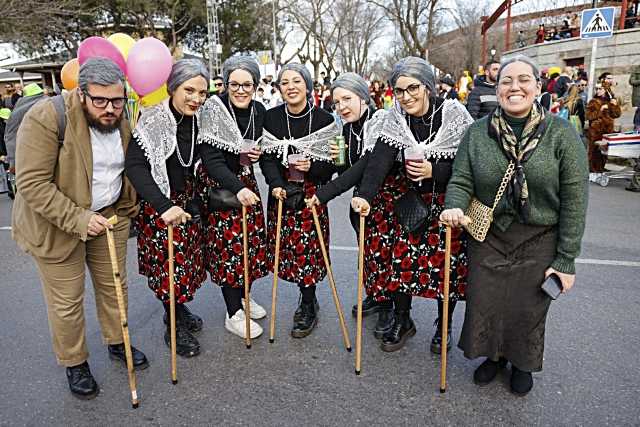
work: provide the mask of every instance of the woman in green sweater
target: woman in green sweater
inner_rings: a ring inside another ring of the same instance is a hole
[[[579,254],[584,228],[588,194],[588,166],[585,148],[572,126],[565,120],[547,113],[536,100],[541,88],[538,69],[528,57],[518,56],[503,63],[499,71],[497,90],[499,105],[494,113],[474,123],[467,131],[459,147],[446,193],[445,209],[439,218],[458,227],[464,222],[464,214],[473,196],[487,206],[492,206],[498,189],[509,163],[514,163],[514,172],[494,212],[494,219],[484,242],[469,239],[469,268],[466,313],[459,345],[467,358],[487,357],[474,373],[474,382],[485,386],[494,379],[499,369],[511,363],[511,391],[520,395],[528,393],[533,385],[532,373],[542,369],[546,317],[551,300],[540,288],[548,275],[557,274],[565,293],[573,286],[575,279],[575,259]]]

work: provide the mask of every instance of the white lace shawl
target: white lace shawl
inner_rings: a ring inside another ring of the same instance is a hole
[[[466,129],[473,123],[473,119],[462,104],[455,100],[448,99],[443,102],[441,114],[442,118],[441,125],[432,141],[417,141],[413,135],[406,121],[405,116],[397,105],[393,108],[387,111],[378,136],[388,144],[401,150],[410,147],[418,147],[423,150],[426,158],[454,158],[458,146]]]
[[[380,109],[375,112],[365,123],[363,129],[363,144],[362,155],[373,150],[377,141],[381,134],[388,110]]]
[[[177,146],[177,124],[169,105],[169,98],[161,103],[144,110],[138,121],[133,133],[134,138],[141,148],[150,164],[151,175],[154,181],[158,186],[161,192],[168,198],[170,197],[170,187],[166,165],[166,161],[173,153]],[[196,114],[196,122],[198,118]]]
[[[305,137],[297,139],[279,139],[265,129],[260,140],[260,145],[263,151],[267,153],[276,154],[282,158],[282,163],[285,167],[288,165],[287,156],[289,146],[293,147],[310,159],[329,162],[333,161],[329,153],[329,142],[337,136],[342,134],[342,127],[334,122],[318,130]]]
[[[211,96],[205,103],[200,111],[200,115],[197,144],[207,143],[212,145],[225,151],[237,154],[239,153],[244,140],[236,122],[218,96]]]

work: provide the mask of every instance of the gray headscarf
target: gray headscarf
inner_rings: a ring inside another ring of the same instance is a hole
[[[223,64],[222,68],[224,85],[227,86],[229,81],[229,77],[232,72],[236,70],[241,69],[248,72],[252,77],[254,85],[258,85],[260,81],[260,69],[256,60],[250,56],[242,55],[244,56],[234,56],[227,59]]]
[[[366,82],[362,77],[355,73],[348,72],[339,75],[334,81],[331,86],[331,94],[336,88],[340,88],[348,90],[352,92],[368,104],[371,104],[371,99],[368,86]]]
[[[402,59],[395,64],[389,78],[392,87],[395,87],[398,78],[402,76],[415,78],[427,87],[431,94],[435,94],[435,78],[432,66],[424,59],[417,57],[410,56]]]
[[[173,66],[167,82],[168,93],[173,94],[178,88],[182,84],[186,81],[198,76],[202,76],[206,81],[208,86],[210,77],[208,69],[203,62],[197,59],[180,59]]]
[[[313,92],[313,80],[309,71],[305,66],[299,63],[288,63],[282,67],[278,75],[277,82],[279,86],[283,73],[289,70],[294,71],[300,74],[304,80],[306,85],[307,93],[307,97],[311,97]]]

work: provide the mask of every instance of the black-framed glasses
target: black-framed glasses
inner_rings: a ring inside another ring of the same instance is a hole
[[[254,84],[252,83],[246,82],[241,84],[236,82],[230,82],[229,81],[228,86],[231,91],[236,92],[241,88],[246,92],[250,92],[254,89]]]
[[[405,92],[409,94],[410,96],[414,97],[419,94],[419,90],[422,85],[420,84],[412,84],[405,88],[394,87],[393,92],[396,98],[400,98],[399,99],[403,97]]]
[[[108,98],[104,97],[99,97],[93,96],[87,92],[84,92],[85,96],[87,96],[91,101],[94,107],[102,109],[106,108],[110,102],[114,109],[118,109],[123,108],[128,99],[125,97]]]

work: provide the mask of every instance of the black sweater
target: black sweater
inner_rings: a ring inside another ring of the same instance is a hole
[[[222,187],[236,194],[246,186],[237,176],[242,167],[239,162],[239,154],[224,151],[207,143],[204,143],[199,146],[202,160],[209,176],[219,183]],[[233,106],[233,111],[235,115],[240,132],[247,139],[257,140],[262,134],[266,111],[265,107],[260,102],[252,101],[250,108],[242,109]],[[227,93],[220,95],[220,99],[224,104],[228,111],[230,111],[230,103]],[[251,108],[254,108],[254,116],[255,132],[250,126]]]
[[[150,203],[157,211],[161,215],[174,205],[161,191],[153,179],[150,165],[142,149],[136,140],[132,140],[128,147],[125,160],[125,170],[128,177],[140,197]],[[177,130],[177,148],[180,152],[182,158],[185,162],[189,161],[192,142],[192,125],[196,125],[193,142],[197,139],[197,125],[195,117],[182,116],[169,101],[170,109],[178,123]],[[184,192],[186,180],[189,176],[193,176],[194,165],[199,157],[199,145],[194,146],[194,158],[190,167],[184,167],[180,164],[175,150],[166,161],[167,171],[171,190],[177,192]]]
[[[373,151],[369,156],[367,167],[364,173],[358,194],[370,203],[377,194],[387,175],[396,172],[398,167],[405,167],[395,161],[400,150],[387,144],[379,138]],[[442,122],[442,109],[438,107],[445,101],[440,98],[431,97],[427,113],[422,117],[408,116],[409,126],[415,138],[419,141],[427,140],[430,134],[434,137]],[[415,189],[422,193],[431,192],[434,188],[438,192],[445,192],[447,184],[451,175],[453,159],[428,159],[432,164],[432,178],[423,180],[419,183],[410,181]],[[433,119],[433,129],[431,129],[431,116],[435,106],[437,111]],[[402,156],[404,164],[404,152]]]
[[[305,115],[310,107],[306,107],[300,114],[289,114],[290,118],[291,136],[289,132],[285,109],[287,104],[283,104],[267,111],[264,124],[264,129],[280,139],[287,139],[291,137],[298,139],[307,136],[309,132],[309,117],[312,116],[311,129],[312,133],[333,123],[334,119],[332,115],[326,111],[315,107],[310,114]],[[261,169],[270,188],[284,187],[286,183],[285,169],[279,157],[273,154],[264,153],[261,157],[260,162]],[[336,169],[332,162],[312,161],[310,170],[305,175],[305,180],[318,184],[323,184],[329,181]],[[288,155],[298,152],[291,146]]]

